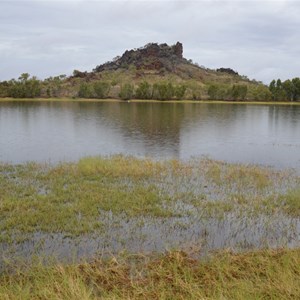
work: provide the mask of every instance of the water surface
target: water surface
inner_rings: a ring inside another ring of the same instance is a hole
[[[54,163],[60,161],[73,161],[88,155],[101,155],[122,154],[138,156],[148,156],[156,158],[172,158],[187,159],[193,156],[209,156],[210,158],[232,162],[251,163],[269,165],[280,168],[295,168],[300,171],[300,106],[280,105],[181,103],[140,103],[126,102],[122,103],[102,102],[21,102],[0,102],[0,162],[22,163],[28,161],[49,161]]]

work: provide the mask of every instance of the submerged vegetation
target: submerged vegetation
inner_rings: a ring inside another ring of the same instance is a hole
[[[208,160],[192,160],[188,162],[181,162],[176,160],[162,161],[154,161],[150,159],[137,159],[132,157],[114,156],[109,158],[95,157],[82,158],[78,163],[64,163],[54,166],[44,164],[30,163],[22,165],[0,164],[1,205],[0,210],[0,224],[1,240],[6,241],[13,237],[22,236],[35,232],[53,232],[76,236],[85,233],[105,230],[105,223],[101,215],[109,212],[117,219],[121,216],[128,218],[183,218],[193,216],[206,218],[220,216],[230,213],[256,215],[262,214],[269,215],[283,214],[298,218],[300,214],[300,198],[299,178],[289,171],[277,171],[263,167],[238,165]]]

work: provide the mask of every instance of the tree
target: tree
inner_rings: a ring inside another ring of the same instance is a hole
[[[225,85],[217,84],[213,84],[209,86],[208,91],[209,99],[212,100],[225,100],[227,97],[228,93],[227,86]]]
[[[18,80],[16,80],[12,79],[9,83],[10,87],[8,93],[10,97],[19,98],[33,98],[39,96],[41,93],[41,83],[34,75],[31,79],[29,74],[28,73],[24,73],[19,76]]]
[[[136,90],[136,98],[139,99],[151,99],[152,97],[152,92],[151,85],[146,81],[142,81],[144,82],[139,83],[138,88]]]
[[[300,78],[297,77],[292,79],[292,83],[294,87],[294,95],[293,100],[299,100],[300,98]]]
[[[110,90],[110,84],[106,82],[98,82],[100,81],[93,83],[93,87],[94,93],[96,98],[103,99],[107,98]]]
[[[209,98],[210,100],[214,100],[218,99],[218,86],[214,84],[213,84],[209,86],[208,91]]]
[[[120,98],[124,100],[128,100],[132,99],[133,95],[134,88],[132,84],[127,83],[123,85],[122,84],[121,89],[119,95]]]
[[[272,99],[272,94],[269,89],[269,88],[261,84],[257,86],[253,88],[252,87],[251,95],[250,93],[251,100],[262,101],[268,101]]]
[[[9,82],[5,81],[1,82],[0,83],[0,97],[8,97],[9,95],[9,90],[10,86]]]
[[[30,75],[29,73],[23,73],[19,76],[18,80],[19,78],[19,81],[24,83],[25,82],[29,79]]]
[[[269,90],[271,91],[272,95],[272,99],[276,101],[281,100],[287,100],[288,97],[285,88],[284,90],[284,85],[283,85],[281,80],[279,79],[276,80],[278,81],[272,80],[272,81],[269,86]]]
[[[176,87],[175,85],[174,92],[175,98],[179,100],[183,99],[186,91],[186,86],[184,85],[177,85]]]
[[[292,81],[291,80],[287,80],[282,83],[282,87],[280,87],[284,90],[288,100],[293,101],[293,100],[295,97],[295,86],[294,86]]]
[[[276,81],[274,80],[273,79],[269,85],[269,89],[272,95],[272,100],[275,100],[276,88]]]
[[[247,94],[247,91],[248,89],[246,85],[233,85],[230,92],[231,97],[235,100],[244,100]]]
[[[83,98],[92,98],[93,96],[93,89],[91,85],[87,83],[83,82],[82,84],[81,82],[78,93],[78,97]]]
[[[152,95],[152,99],[163,100],[170,100],[173,98],[174,94],[174,89],[173,85],[169,82],[170,83],[166,83],[162,82],[163,83],[155,83],[153,86]]]

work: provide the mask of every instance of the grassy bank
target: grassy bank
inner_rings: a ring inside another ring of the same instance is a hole
[[[138,255],[115,258],[107,260],[97,260],[92,262],[75,265],[59,265],[48,267],[38,264],[32,266],[15,269],[13,273],[0,276],[0,299],[142,299],[251,299],[300,299],[300,250],[284,250],[251,252],[242,254],[235,254],[228,252],[222,252],[204,260],[197,260],[182,252],[170,252],[159,257]]]

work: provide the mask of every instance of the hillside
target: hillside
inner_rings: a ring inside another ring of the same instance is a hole
[[[21,76],[17,82],[1,82],[0,87],[0,96],[25,97],[77,97],[86,98],[157,99],[161,100],[176,99],[189,99],[198,100],[202,99],[229,100],[270,100],[271,96],[268,88],[254,80],[250,81],[246,76],[242,76],[232,69],[222,67],[216,70],[207,69],[183,57],[183,45],[178,42],[174,45],[150,43],[140,48],[126,51],[109,62],[96,66],[91,72],[74,70],[73,75],[69,77],[62,75],[48,78],[43,81],[39,81],[34,78],[29,79],[29,76]]]
[[[160,44],[150,43],[138,49],[127,51],[120,57],[116,57],[113,61],[97,66],[94,70],[95,73],[102,73],[106,71],[114,72],[115,71],[131,71],[132,75],[134,75],[134,79],[149,77],[160,80],[166,77],[173,75],[178,81],[183,80],[188,80],[193,79],[203,83],[216,81],[220,83],[236,83],[241,81],[246,82],[246,78],[242,78],[238,73],[228,68],[221,68],[215,71],[204,68],[192,63],[192,61],[183,57],[183,46],[179,41],[175,45],[169,46],[166,44]]]
[[[99,80],[110,83],[111,87],[108,96],[114,98],[119,98],[121,89],[124,85],[129,84],[133,85],[133,90],[129,98],[141,98],[139,94],[134,93],[142,83],[146,82],[151,86],[149,91],[142,94],[143,98],[152,98],[159,93],[153,92],[153,86],[163,83],[167,84],[170,83],[176,88],[176,86],[185,86],[185,91],[183,97],[179,96],[174,98],[181,98],[198,100],[214,98],[215,99],[241,100],[245,99],[258,100],[267,100],[270,96],[268,89],[264,86],[254,80],[250,81],[246,76],[242,76],[232,69],[222,67],[216,70],[212,70],[199,65],[183,57],[183,46],[179,41],[174,45],[150,43],[140,48],[126,51],[109,62],[96,66],[92,72],[86,72],[74,71],[73,76],[69,79],[72,83],[76,79],[84,80],[88,83]],[[159,96],[155,97],[163,100],[169,97]],[[233,94],[231,90],[235,84]]]

